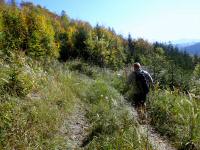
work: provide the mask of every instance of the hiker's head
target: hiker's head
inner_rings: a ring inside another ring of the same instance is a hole
[[[136,62],[138,63],[134,63],[133,66],[135,71],[140,69],[141,67],[140,63]]]

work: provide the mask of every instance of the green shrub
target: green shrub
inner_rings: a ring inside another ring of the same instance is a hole
[[[72,71],[78,71],[78,72],[86,75],[90,77],[95,77],[96,76],[96,72],[94,68],[87,64],[81,61],[73,61],[75,62],[71,62],[69,65],[69,69]]]
[[[1,10],[2,16],[2,28],[3,34],[2,32],[3,38],[0,38],[0,42],[2,43],[1,47],[4,53],[8,55],[10,55],[11,52],[16,51],[24,50],[26,46],[27,43],[25,43],[27,38],[27,28],[23,14],[17,9],[12,9],[8,7],[5,10],[4,8],[2,12]]]
[[[31,79],[27,76],[21,74],[20,71],[18,71],[14,69],[9,72],[8,79],[4,79],[4,83],[5,84],[1,85],[1,94],[8,94],[12,96],[17,96],[22,97],[26,96],[29,92],[32,86],[29,80]]]

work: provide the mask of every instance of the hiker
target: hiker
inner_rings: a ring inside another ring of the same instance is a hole
[[[147,96],[149,92],[150,87],[153,87],[153,80],[149,73],[148,72],[141,69],[141,67],[140,63],[134,63],[133,68],[134,68],[134,72],[133,70],[128,77],[127,83],[129,84],[127,85],[131,85],[133,94],[133,101],[131,102],[134,102],[136,110],[140,113],[144,113],[145,106],[145,102],[147,98]]]

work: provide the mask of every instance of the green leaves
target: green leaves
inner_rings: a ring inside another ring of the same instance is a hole
[[[25,19],[22,13],[17,9],[15,9],[7,8],[2,11],[2,23],[3,29],[2,27],[3,35],[4,35],[2,40],[1,38],[2,44],[3,42],[2,49],[3,49],[5,54],[9,55],[11,53],[9,52],[20,50],[25,50],[26,45],[27,33],[27,27],[25,23]]]
[[[193,74],[194,72],[194,76],[196,79],[200,79],[200,64],[197,64],[195,67]]]

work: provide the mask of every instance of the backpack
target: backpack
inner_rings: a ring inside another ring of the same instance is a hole
[[[149,91],[149,87],[147,83],[146,76],[145,78],[145,73],[142,71],[137,71],[139,72],[135,72],[136,76],[136,83],[137,87],[142,91],[140,92],[147,94]]]

